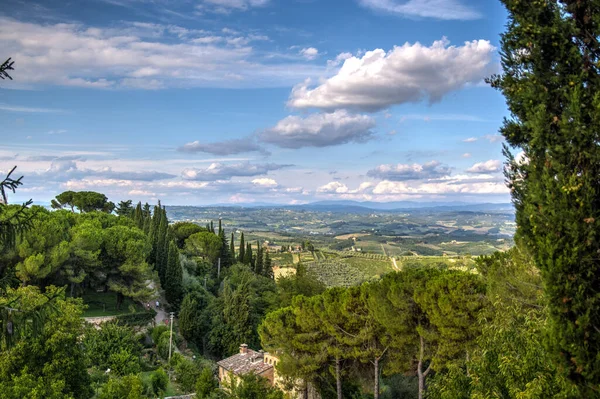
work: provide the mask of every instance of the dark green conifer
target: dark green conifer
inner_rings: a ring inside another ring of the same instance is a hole
[[[244,241],[244,234],[242,231],[241,235],[239,249],[238,258],[238,262],[243,263],[245,262],[245,257],[246,245]]]
[[[263,267],[263,275],[266,277],[273,279],[274,277],[273,269],[272,264],[271,258],[270,258],[268,250],[265,253],[265,255]]]
[[[230,256],[232,260],[231,262],[232,264],[236,262],[235,261],[236,258],[235,251],[234,234],[232,231],[231,235],[230,248]]]
[[[168,246],[168,258],[163,287],[165,292],[165,296],[168,302],[176,309],[178,309],[183,296],[182,275],[182,269],[179,257],[179,251],[176,245],[173,241],[169,241]]]
[[[263,252],[260,241],[257,241],[257,250],[254,265],[254,272],[259,275],[263,275]]]
[[[491,84],[505,95],[511,115],[505,121],[501,132],[511,147],[521,148],[523,156],[516,159],[505,149],[508,160],[507,177],[516,209],[517,235],[531,251],[543,278],[549,313],[549,340],[560,369],[581,390],[580,397],[597,397],[600,391],[600,294],[599,228],[600,224],[600,148],[599,144],[600,118],[600,3],[596,1],[554,0],[536,1],[502,0],[509,13],[507,31],[501,36],[503,74],[490,79]]]

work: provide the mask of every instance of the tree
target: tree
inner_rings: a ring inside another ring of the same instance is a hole
[[[76,208],[83,213],[95,211],[110,213],[115,209],[114,203],[110,202],[104,194],[88,191],[77,192],[67,191],[55,196],[57,197],[50,202],[53,209],[62,209],[65,207],[69,207],[73,212],[75,207]]]
[[[229,391],[229,397],[237,399],[284,399],[283,392],[272,386],[267,379],[264,378],[253,373],[249,373],[237,378],[231,379],[229,386],[227,387]]]
[[[230,244],[230,249],[231,263],[233,264],[237,258],[236,259],[235,251],[234,234],[232,231],[231,235]]]
[[[248,242],[244,253],[244,259],[243,263],[246,265],[250,266],[252,270],[254,268],[253,263],[254,263],[254,259],[252,251],[251,243]]]
[[[263,275],[264,270],[263,267],[264,258],[263,255],[263,250],[261,246],[260,241],[257,241],[257,249],[256,256],[254,264],[254,272],[259,275]]]
[[[241,233],[239,249],[238,254],[238,262],[243,263],[245,263],[244,262],[246,258],[245,252],[246,250],[246,245],[244,241],[244,234],[243,232]]]
[[[221,267],[229,267],[232,263],[232,259],[229,250],[229,244],[227,240],[225,232],[221,224],[221,219],[219,219],[218,236],[222,243],[220,252],[219,257],[221,260]]]
[[[168,261],[169,241],[167,237],[168,229],[168,220],[164,208],[159,208],[157,211],[159,215],[159,220],[156,232],[156,257],[154,260],[156,269],[158,273],[160,281],[164,284],[165,280],[165,275]]]
[[[183,299],[180,310],[178,320],[181,335],[187,340],[194,343],[205,353],[207,337],[210,331],[212,303],[215,299],[212,295],[202,288],[201,289],[190,292]]]
[[[98,396],[99,399],[140,399],[144,398],[143,391],[143,382],[139,376],[135,375],[128,375],[121,378],[110,378]]]
[[[169,379],[167,374],[161,367],[159,369],[152,373],[150,379],[153,392],[156,395],[160,395],[165,392],[168,385]]]
[[[165,274],[164,287],[166,299],[175,309],[178,309],[183,297],[182,275],[183,273],[179,258],[179,251],[173,241],[169,242],[168,263]]]
[[[192,235],[185,241],[185,250],[189,255],[202,257],[206,259],[215,267],[221,253],[221,249],[223,244],[222,240],[215,234],[210,232],[200,232]],[[213,274],[216,275],[216,269]]]
[[[84,399],[91,398],[93,393],[90,386],[90,377],[86,369],[84,351],[79,342],[84,330],[84,322],[81,316],[84,307],[80,300],[65,299],[64,290],[51,286],[46,287],[45,293],[41,293],[38,287],[29,286],[6,290],[6,295],[0,296],[0,310],[3,316],[1,326],[2,334],[6,339],[0,347],[0,391],[3,397],[14,398],[80,398]],[[10,308],[11,312],[5,312],[6,308]]]
[[[75,203],[75,199],[76,192],[70,191],[66,191],[56,196],[55,199],[51,200],[51,207],[54,209],[62,209],[66,206],[70,207],[71,211],[74,212]]]
[[[141,348],[139,343],[135,336],[135,333],[131,327],[119,325],[115,322],[107,322],[102,324],[99,329],[94,328],[90,328],[85,332],[83,343],[88,357],[89,365],[103,371],[110,368],[112,375],[123,376],[138,373],[140,369],[139,357],[141,353]]]
[[[19,186],[23,184],[22,181],[23,176],[16,179],[11,178],[12,173],[16,170],[16,165],[0,183],[0,254],[5,251],[13,248],[16,243],[16,239],[22,232],[30,227],[34,214],[28,210],[28,206],[33,202],[30,200],[19,206],[8,206],[8,201],[6,191],[11,191],[14,193]]]
[[[100,256],[107,277],[106,282],[110,290],[117,293],[117,308],[119,309],[125,297],[143,301],[150,297],[153,291],[146,283],[150,276],[150,269],[145,260],[150,250],[149,244],[144,233],[137,228],[121,226],[115,226],[104,230],[104,246]]]
[[[115,212],[116,212],[118,216],[127,217],[133,217],[134,215],[134,209],[132,205],[132,200],[129,200],[125,201],[120,201],[117,205]]]
[[[198,378],[195,386],[196,392],[196,397],[199,399],[208,399],[214,391],[218,390],[218,384],[211,369],[207,367],[205,367],[200,374]]]
[[[175,375],[178,383],[183,391],[188,393],[193,392],[195,388],[196,382],[200,376],[201,371],[195,363],[187,358],[183,358],[176,364],[175,369]]]
[[[543,278],[550,316],[548,337],[559,368],[580,390],[579,397],[597,396],[600,389],[600,362],[596,354],[600,351],[600,297],[596,288],[600,285],[600,262],[596,261],[600,238],[597,233],[600,220],[600,150],[597,133],[600,129],[600,98],[597,94],[600,84],[600,6],[596,1],[551,0],[536,2],[524,2],[516,0],[502,0],[510,15],[507,30],[502,36],[502,60],[503,74],[490,78],[491,86],[503,92],[512,117],[505,120],[501,132],[511,146],[522,149],[523,156],[515,159],[506,148],[509,166],[507,176],[516,210],[517,236],[530,249]]]
[[[268,250],[267,250],[265,254],[264,264],[263,269],[263,275],[268,278],[272,279],[274,278],[274,274],[272,264]]]
[[[171,231],[174,239],[179,249],[184,249],[185,241],[192,235],[206,230],[194,223],[190,222],[177,222],[171,226]]]

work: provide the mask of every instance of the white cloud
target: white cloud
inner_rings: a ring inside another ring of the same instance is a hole
[[[304,118],[297,116],[289,116],[280,121],[273,127],[262,132],[259,136],[262,141],[286,148],[319,147],[323,147],[355,142],[361,142],[369,140],[372,136],[372,130],[376,124],[374,118],[364,115],[351,114],[344,110],[338,110],[332,113],[324,113],[312,114]]]
[[[14,74],[15,81],[6,83],[15,88],[45,84],[94,88],[115,88],[158,89],[170,87],[277,87],[286,86],[305,78],[322,74],[326,68],[297,60],[285,63],[274,63],[268,59],[265,52],[258,53],[248,44],[253,41],[267,41],[267,36],[254,33],[232,36],[231,32],[216,35],[169,25],[123,23],[117,28],[98,28],[75,24],[38,24],[0,17],[0,47],[19,62]],[[52,109],[19,107],[1,104],[0,109],[15,112],[60,112]]]
[[[422,18],[431,18],[443,20],[471,20],[481,18],[481,15],[476,11],[464,5],[458,0],[413,0],[403,1],[400,3],[396,0],[359,0],[359,4],[372,9],[390,13],[404,17],[413,18],[417,17]]]
[[[219,13],[229,13],[232,11],[245,11],[251,8],[258,7],[262,7],[267,5],[271,0],[203,0],[202,4],[197,6],[199,10],[203,10],[208,8],[211,11]]]
[[[328,67],[336,67],[338,66],[345,61],[345,60],[353,57],[353,54],[348,52],[344,52],[339,54],[338,54],[334,60],[328,60],[327,63]]]
[[[482,137],[487,140],[491,143],[503,142],[504,138],[502,135],[498,134],[489,134]]]
[[[437,195],[460,194],[475,194],[479,195],[488,194],[506,194],[510,191],[503,182],[461,182],[459,179],[454,181],[432,183],[408,184],[404,182],[381,181],[373,190],[373,194],[378,195]]]
[[[252,183],[257,186],[266,187],[277,187],[278,185],[277,181],[273,179],[267,178],[260,178],[252,180]]]
[[[442,165],[439,161],[432,161],[424,164],[414,164],[380,165],[374,169],[367,172],[368,176],[384,180],[403,181],[410,180],[427,179],[438,178],[450,174],[450,168]]]
[[[469,158],[473,155],[470,153],[465,153],[461,156],[464,158]]]
[[[207,143],[202,143],[198,141],[191,142],[184,145],[178,149],[179,151],[193,153],[199,152],[208,153],[215,155],[230,155],[248,152],[260,152],[264,154],[268,154],[268,152],[258,145],[254,136],[244,137],[245,138],[226,140],[221,142]]]
[[[28,107],[18,106],[14,106],[6,104],[0,103],[0,110],[5,111],[11,112],[34,113],[64,113],[64,110],[48,108]],[[1,25],[1,18],[0,23]]]
[[[338,182],[331,182],[318,188],[317,191],[319,193],[336,193],[340,194],[342,193],[346,193],[350,190],[348,188],[345,184]]]
[[[313,47],[308,47],[310,48],[305,48],[301,49],[299,53],[306,59],[308,60],[312,60],[316,59],[319,55],[319,50]]]
[[[485,162],[476,163],[466,171],[469,173],[491,173],[500,171],[502,167],[502,162],[498,160],[489,160]]]
[[[468,143],[472,143],[477,141],[478,139],[474,137],[472,137],[462,140],[463,142]]]
[[[234,177],[249,177],[268,174],[268,172],[278,170],[291,165],[267,164],[251,164],[247,162],[245,163],[229,164],[217,163],[213,163],[206,168],[187,168],[182,171],[182,177],[187,180],[202,181],[228,180]]]
[[[489,73],[492,55],[495,49],[488,40],[479,40],[466,42],[460,47],[450,46],[447,39],[443,38],[429,47],[424,46],[419,43],[397,46],[387,53],[381,49],[369,51],[361,58],[353,57],[346,59],[338,73],[315,88],[310,88],[310,80],[295,86],[287,105],[297,108],[318,108],[328,110],[343,108],[377,111],[393,105],[420,101],[427,98],[430,102],[440,101],[446,94],[459,89],[470,83],[478,83]]]

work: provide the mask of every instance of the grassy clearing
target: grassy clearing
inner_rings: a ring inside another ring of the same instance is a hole
[[[142,306],[128,298],[125,298],[120,310],[117,310],[116,305],[117,297],[116,293],[110,292],[100,292],[88,291],[82,296],[84,303],[88,306],[87,310],[83,313],[83,317],[96,317],[113,316],[131,313],[130,306],[134,308],[136,312],[144,310]]]

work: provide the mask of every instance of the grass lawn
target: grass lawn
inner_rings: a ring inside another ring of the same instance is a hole
[[[87,291],[82,297],[84,302],[88,307],[86,311],[84,312],[83,317],[95,317],[112,316],[130,313],[130,307],[134,306],[136,311],[144,311],[142,306],[128,298],[124,300],[120,310],[116,309],[117,294],[112,292],[103,292]]]

